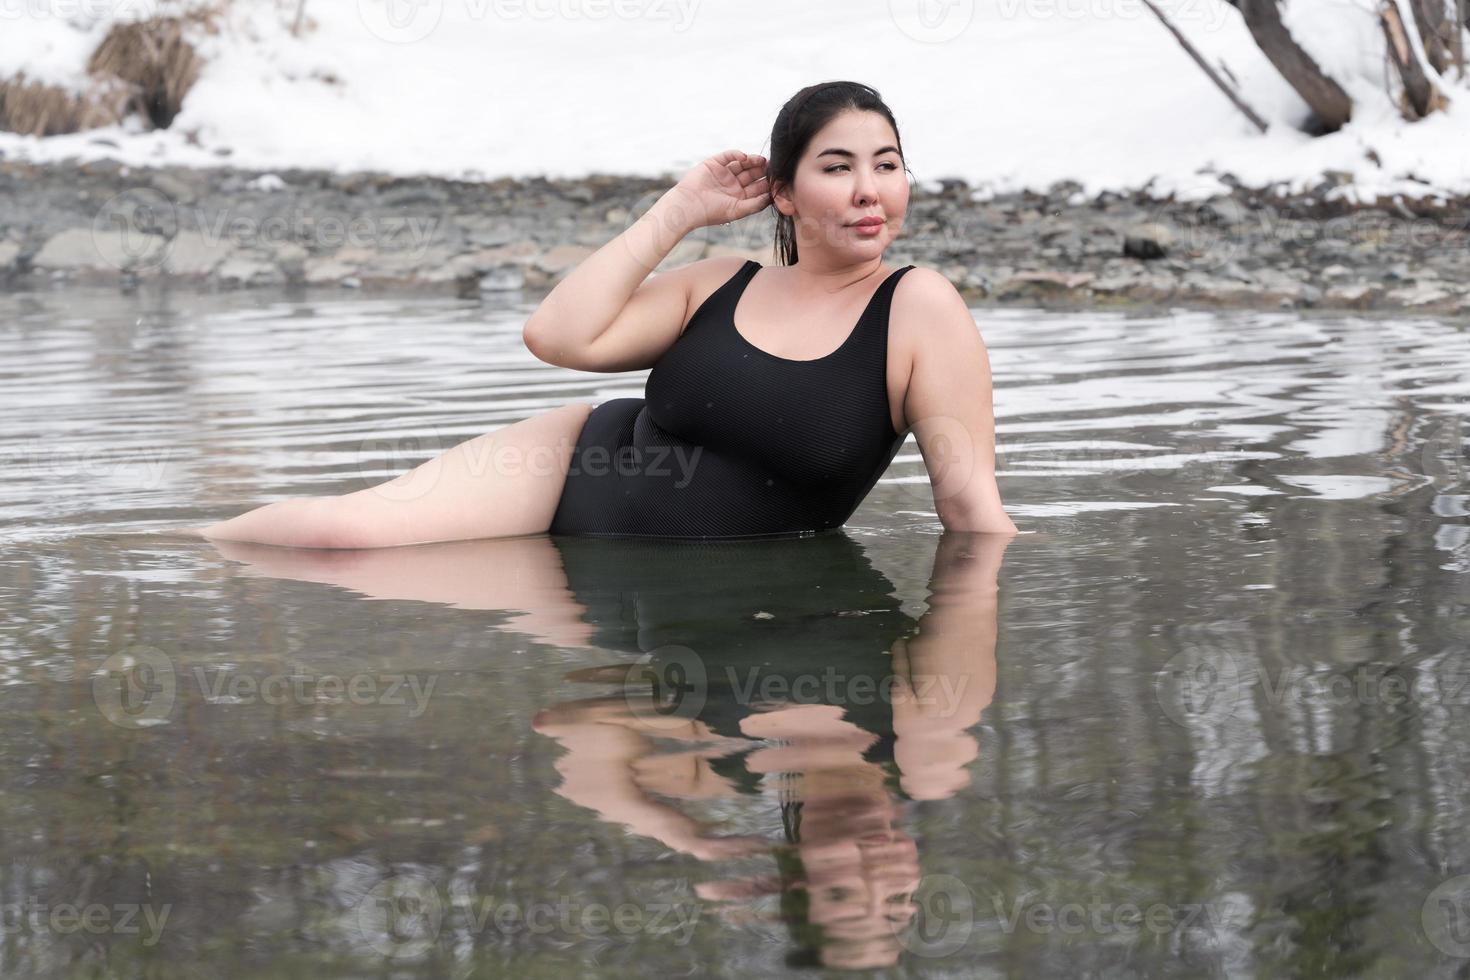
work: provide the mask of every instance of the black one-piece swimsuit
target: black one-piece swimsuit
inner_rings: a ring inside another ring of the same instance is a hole
[[[893,288],[912,265],[896,270],[879,286],[848,338],[831,354],[811,360],[784,359],[754,346],[735,328],[733,314],[745,286],[763,265],[751,260],[700,305],[680,336],[649,371],[644,397],[612,398],[593,409],[578,439],[563,490],[549,530],[553,534],[713,538],[735,538],[806,533],[838,528],[850,517],[898,452],[906,437],[892,428],[887,389],[888,322]]]

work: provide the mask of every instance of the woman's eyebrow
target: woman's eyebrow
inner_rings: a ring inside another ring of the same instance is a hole
[[[815,156],[820,157],[828,155],[835,155],[850,158],[857,156],[853,152],[845,149],[837,148],[829,148],[820,152]],[[874,152],[873,156],[878,156],[888,152],[899,153],[897,148],[890,145],[882,148]]]

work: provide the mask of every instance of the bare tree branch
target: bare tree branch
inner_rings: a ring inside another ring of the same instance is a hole
[[[1432,80],[1413,43],[1396,0],[1383,0],[1378,14],[1388,42],[1389,56],[1404,85],[1405,106],[1401,107],[1405,118],[1412,120],[1419,119],[1447,106],[1448,100]]]
[[[1267,124],[1205,60],[1191,43],[1168,19],[1152,0],[1143,0],[1147,6],[1173,35],[1183,48],[1233,104],[1255,125],[1259,132],[1264,133],[1268,130]]]
[[[1228,0],[1239,9],[1260,49],[1312,110],[1323,132],[1337,131],[1351,119],[1353,107],[1351,98],[1292,37],[1281,20],[1277,0]]]
[[[1466,70],[1465,53],[1463,39],[1463,31],[1466,25],[1467,9],[1465,0],[1452,0],[1454,11],[1451,34],[1451,53],[1460,79],[1464,79]]]
[[[1451,26],[1447,16],[1444,0],[1410,0],[1409,5],[1422,41],[1425,58],[1437,73],[1444,73],[1449,65],[1448,44]]]

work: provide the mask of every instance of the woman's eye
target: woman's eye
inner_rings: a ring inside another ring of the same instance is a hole
[[[838,164],[828,168],[823,172],[834,173],[840,168],[846,169],[848,165],[842,164]],[[887,168],[890,170],[897,170],[897,165],[890,162],[884,162],[886,163],[879,165]]]

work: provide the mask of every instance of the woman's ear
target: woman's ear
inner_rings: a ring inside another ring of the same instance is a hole
[[[794,213],[794,209],[789,199],[789,182],[772,180],[771,184],[772,190],[772,204],[780,214],[790,216]]]

